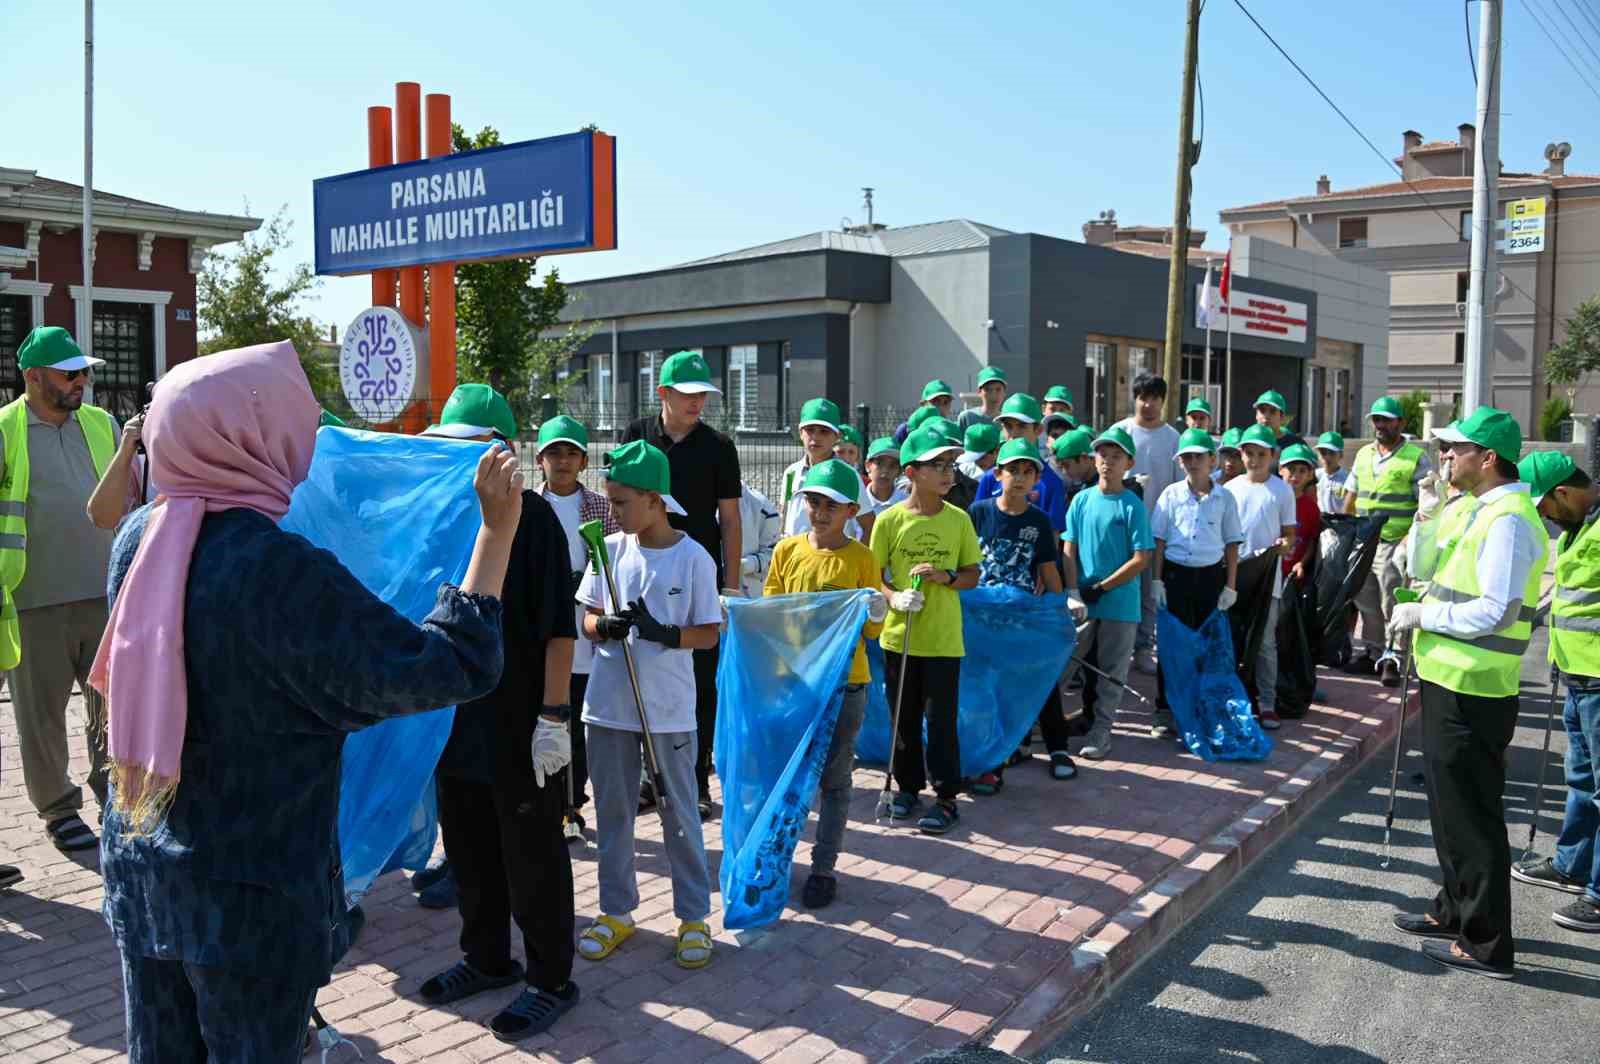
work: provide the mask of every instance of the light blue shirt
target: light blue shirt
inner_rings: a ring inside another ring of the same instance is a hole
[[[1152,531],[1155,538],[1165,542],[1165,559],[1169,562],[1191,567],[1208,567],[1221,562],[1226,544],[1243,542],[1243,535],[1236,504],[1231,493],[1216,485],[1203,495],[1196,495],[1185,479],[1166,488],[1158,498],[1152,517]]]

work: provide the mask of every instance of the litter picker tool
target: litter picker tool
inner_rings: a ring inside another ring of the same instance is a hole
[[[1387,870],[1391,862],[1391,834],[1395,813],[1399,769],[1404,743],[1405,716],[1411,678],[1413,640],[1408,632],[1401,670],[1402,680],[1390,784],[1383,839],[1383,854],[1380,867]],[[1396,603],[1411,603],[1420,599],[1418,593],[1408,588],[1398,588],[1395,592]]]
[[[1080,658],[1074,658],[1075,664],[1113,683],[1145,705],[1154,708],[1154,704],[1134,687]],[[1077,628],[1080,639],[1085,625]],[[1073,663],[1069,662],[1069,666]]]
[[[1539,765],[1537,771],[1537,785],[1532,798],[1532,809],[1529,827],[1528,842],[1520,860],[1525,859],[1533,853],[1542,800],[1548,777],[1548,755],[1556,708],[1557,694],[1560,681],[1560,671],[1558,666],[1551,664],[1551,684],[1545,732]]]
[[[896,686],[896,696],[891,720],[890,749],[884,782],[875,811],[875,820],[881,820],[888,815],[890,808],[894,763],[899,744],[898,726],[901,714],[913,623],[915,612],[908,612],[906,616],[906,626],[898,680]],[[923,579],[919,576],[913,580],[912,590],[919,590]]]
[[[646,715],[634,660],[627,639],[620,641],[624,661],[639,718],[647,772],[655,792],[658,805],[664,812],[670,808],[669,798]],[[596,572],[603,575],[612,610],[618,612],[625,608],[618,594],[605,541],[604,527],[601,521],[593,520],[579,526],[580,537],[588,550]]]

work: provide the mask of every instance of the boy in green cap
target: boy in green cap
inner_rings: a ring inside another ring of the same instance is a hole
[[[1007,396],[1008,388],[1006,373],[998,367],[990,366],[982,370],[977,377],[977,385],[981,400],[981,407],[964,409],[957,419],[958,427],[964,432],[979,424],[992,424]]]
[[[860,473],[864,441],[859,430],[848,424],[839,424],[839,438],[834,447],[834,456]]]
[[[1056,441],[1073,427],[1070,415],[1058,412],[1048,412],[1043,415],[1041,436],[1038,442],[1041,449],[1047,451],[1052,447]]]
[[[1186,426],[1191,429],[1198,428],[1209,434],[1213,417],[1211,405],[1206,399],[1200,396],[1194,396],[1187,405],[1184,413]]]
[[[1007,439],[1021,439],[1038,446],[1044,414],[1038,401],[1026,393],[1018,392],[1007,399],[997,420]],[[1065,487],[1053,469],[1043,468],[1030,500],[1044,512],[1058,533],[1065,526]],[[990,469],[977,480],[976,499],[992,498],[1001,493],[1001,484],[994,470]]]
[[[909,489],[898,484],[902,472],[899,457],[899,447],[890,436],[875,438],[867,448],[867,503],[876,511],[884,510],[899,503],[909,496]]]
[[[833,458],[835,448],[841,438],[839,427],[842,419],[838,406],[829,399],[818,397],[806,401],[801,407],[798,431],[804,450],[803,456],[785,469],[781,479],[781,494],[778,501],[783,516],[781,534],[786,538],[809,530],[809,511],[800,489],[807,471],[812,467]],[[875,508],[865,506],[847,522],[847,534],[864,543],[869,536]]]
[[[811,871],[803,888],[802,903],[812,909],[824,907],[833,901],[838,886],[834,870],[843,840],[851,793],[855,741],[865,715],[867,688],[871,675],[864,640],[878,637],[887,614],[887,601],[881,590],[882,576],[871,549],[846,535],[845,527],[856,512],[861,485],[858,472],[838,459],[819,463],[808,470],[800,490],[809,512],[809,530],[778,542],[764,588],[766,596],[864,588],[873,590],[868,616],[847,677],[842,704],[819,784],[818,824],[811,859]]]
[[[710,886],[701,824],[689,797],[697,792],[696,677],[690,651],[716,646],[722,619],[715,564],[703,546],[670,524],[668,515],[682,511],[672,494],[667,455],[638,439],[609,452],[605,491],[621,530],[605,538],[619,601],[611,601],[604,576],[587,567],[576,597],[586,609],[583,634],[595,643],[593,667],[583,708],[590,771],[595,793],[600,915],[578,941],[581,956],[601,961],[635,932],[632,913],[639,905],[635,863],[634,832],[641,767],[641,714],[650,729],[668,797],[662,832],[671,875],[675,913],[680,920],[674,956],[681,967],[700,968],[711,960],[712,942],[705,918],[710,910]],[[634,661],[639,705],[619,641],[627,639]]]
[[[1239,598],[1231,610],[1242,679],[1249,691],[1253,675],[1257,710],[1263,729],[1273,730],[1282,724],[1276,712],[1277,648],[1277,622],[1284,575],[1280,561],[1293,553],[1298,518],[1294,494],[1283,480],[1272,474],[1278,439],[1267,425],[1256,424],[1242,434],[1240,442],[1246,468],[1245,475],[1230,479],[1224,486],[1234,497],[1244,538],[1240,551]]]
[[[1294,493],[1296,508],[1296,532],[1294,550],[1283,561],[1284,575],[1302,583],[1308,576],[1306,561],[1311,547],[1316,541],[1321,529],[1321,512],[1316,493],[1316,470],[1319,463],[1314,452],[1302,442],[1284,448],[1280,457],[1280,476]]]
[[[1254,405],[1256,423],[1270,429],[1276,438],[1280,449],[1304,442],[1300,436],[1288,428],[1288,415],[1286,401],[1281,392],[1270,389],[1259,395]]]
[[[949,417],[954,403],[954,391],[946,381],[936,378],[929,381],[922,390],[918,408],[913,414],[920,413],[923,408],[931,409],[934,416]],[[902,445],[907,436],[918,427],[911,417],[896,428],[893,437],[897,445]]]
[[[1142,611],[1139,576],[1148,565],[1155,544],[1142,500],[1124,488],[1124,480],[1134,461],[1137,447],[1126,430],[1114,426],[1096,439],[1094,445],[1099,481],[1095,489],[1082,491],[1073,499],[1062,538],[1065,543],[1065,585],[1073,615],[1089,619],[1081,631],[1074,659],[1092,664],[1114,678],[1086,676],[1083,695],[1085,713],[1093,716],[1092,725],[1079,750],[1080,756],[1093,760],[1104,759],[1110,752],[1113,727],[1132,658]]]
[[[1344,444],[1343,436],[1336,432],[1330,431],[1322,434],[1316,442],[1315,449],[1320,462],[1320,468],[1317,472],[1317,494],[1320,511],[1324,514],[1342,514],[1346,512],[1345,486],[1350,473],[1342,467]]]
[[[920,808],[919,791],[931,780],[938,800],[917,823],[924,833],[944,834],[958,821],[956,798],[962,786],[957,718],[960,667],[964,649],[959,591],[977,586],[981,553],[968,514],[944,501],[955,479],[955,460],[961,449],[935,429],[925,427],[907,437],[899,456],[911,484],[910,498],[880,513],[870,544],[891,610],[880,640],[886,656],[886,690],[896,692],[905,673],[893,767],[898,790],[892,799],[891,820],[908,822]],[[923,740],[924,718],[928,735],[926,758]]]
[[[1048,387],[1042,398],[1042,409],[1044,414],[1059,413],[1069,415],[1075,414],[1072,394],[1069,388],[1059,384]]]
[[[587,550],[577,530],[588,521],[600,521],[607,536],[620,530],[605,496],[584,486],[579,478],[586,469],[589,440],[586,426],[570,416],[562,415],[545,421],[540,427],[536,444],[536,455],[544,480],[539,492],[557,516],[566,535],[571,575],[571,594],[575,595],[589,562]],[[572,728],[573,819],[565,826],[568,841],[581,840],[585,822],[580,812],[587,803],[588,777],[583,728],[581,724]],[[574,652],[569,704],[582,707],[593,659],[592,644],[586,639],[579,639]],[[575,623],[581,627],[584,608],[574,603]]]
[[[1245,467],[1240,441],[1242,437],[1242,430],[1234,426],[1224,432],[1218,445],[1218,467],[1212,477],[1220,484],[1224,484],[1237,477],[1244,475]]]
[[[982,477],[983,473],[994,466],[1001,441],[1001,430],[990,422],[979,422],[966,428],[963,439],[965,449],[958,462],[958,469],[975,480]]]
[[[982,552],[979,585],[1011,586],[1030,594],[1061,592],[1062,588],[1055,532],[1043,512],[1028,500],[1045,465],[1036,447],[1026,440],[1013,439],[1000,448],[997,466],[1002,486],[1001,495],[974,502],[969,511]],[[1055,779],[1066,780],[1077,774],[1069,752],[1069,729],[1061,706],[1059,690],[1053,686],[1038,719]],[[973,794],[992,795],[1003,786],[1003,764],[973,781]]]

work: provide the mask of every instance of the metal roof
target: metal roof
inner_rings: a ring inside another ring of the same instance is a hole
[[[825,230],[746,248],[681,264],[678,268],[761,258],[819,250],[832,250],[898,257],[986,247],[993,236],[1009,235],[1010,231],[962,219],[882,229],[872,234],[832,230]]]

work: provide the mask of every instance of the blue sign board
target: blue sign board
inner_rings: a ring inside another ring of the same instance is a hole
[[[316,274],[354,274],[435,263],[532,256],[616,247],[615,140],[606,134],[586,131],[348,173],[313,181]]]

